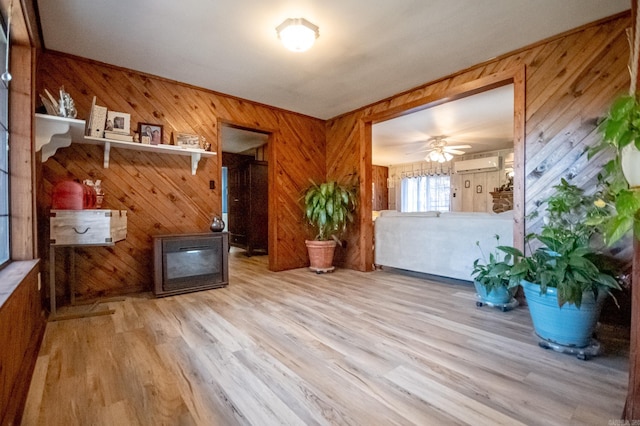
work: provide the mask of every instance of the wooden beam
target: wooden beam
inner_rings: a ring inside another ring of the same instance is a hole
[[[630,342],[629,365],[629,379],[627,395],[623,417],[626,420],[633,420],[640,419],[640,353],[638,346],[638,328],[640,325],[640,291],[634,288],[640,281],[640,243],[637,238],[634,238],[634,248],[633,267],[631,289],[632,304]]]
[[[627,395],[623,415],[623,419],[628,420],[640,419],[640,357],[638,328],[640,325],[640,290],[633,288],[640,283],[640,242],[634,236],[633,241],[634,248],[631,287],[631,320],[629,366],[629,378]],[[632,18],[632,26],[631,35],[635,37],[636,31],[636,24],[638,13],[638,0],[631,0]],[[630,77],[635,78],[636,88],[639,87],[638,73]],[[638,225],[638,214],[636,214],[636,228]],[[630,51],[630,57],[633,58],[633,51]],[[631,47],[633,44],[634,38],[631,39]],[[636,56],[634,61],[639,61]]]

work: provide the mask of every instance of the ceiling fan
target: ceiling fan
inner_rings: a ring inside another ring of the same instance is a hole
[[[424,149],[416,152],[426,152],[427,154],[425,158],[426,161],[436,161],[441,163],[452,160],[454,155],[461,155],[465,153],[459,149],[467,149],[472,147],[469,145],[461,145],[449,146],[444,136],[436,136],[431,138],[427,142],[427,147]]]

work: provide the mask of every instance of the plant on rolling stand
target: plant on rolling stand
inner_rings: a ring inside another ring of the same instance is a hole
[[[519,284],[517,281],[511,282],[510,277],[510,272],[513,265],[514,256],[509,251],[508,246],[505,251],[503,246],[497,246],[495,252],[490,252],[488,261],[480,245],[479,241],[475,242],[481,253],[482,257],[474,261],[472,275],[479,301],[475,303],[479,307],[486,303],[491,306],[496,306],[501,307],[503,311],[507,310],[509,304],[513,308],[518,304],[513,298],[513,293]],[[496,242],[499,243],[499,235],[495,235]]]

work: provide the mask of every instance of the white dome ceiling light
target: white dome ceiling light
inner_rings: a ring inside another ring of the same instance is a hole
[[[276,31],[280,40],[286,48],[294,52],[303,52],[312,47],[316,39],[319,35],[319,28],[315,25],[303,18],[288,18],[276,28]]]

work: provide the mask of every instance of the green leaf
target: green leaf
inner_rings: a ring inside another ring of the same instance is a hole
[[[606,229],[605,238],[606,243],[610,246],[614,244],[627,234],[631,230],[634,225],[633,217],[623,216],[617,216],[612,218],[608,225]]]
[[[515,258],[519,258],[524,257],[524,254],[518,249],[514,247],[508,246],[498,246],[497,249],[502,251],[513,256]]]
[[[622,190],[617,196],[615,206],[617,211],[619,215],[633,216],[640,208],[640,191]]]
[[[328,199],[325,206],[327,215],[332,216],[334,215],[334,203],[333,199]]]
[[[325,197],[327,193],[328,185],[327,183],[322,183],[320,186],[320,192],[322,195],[322,197]]]

